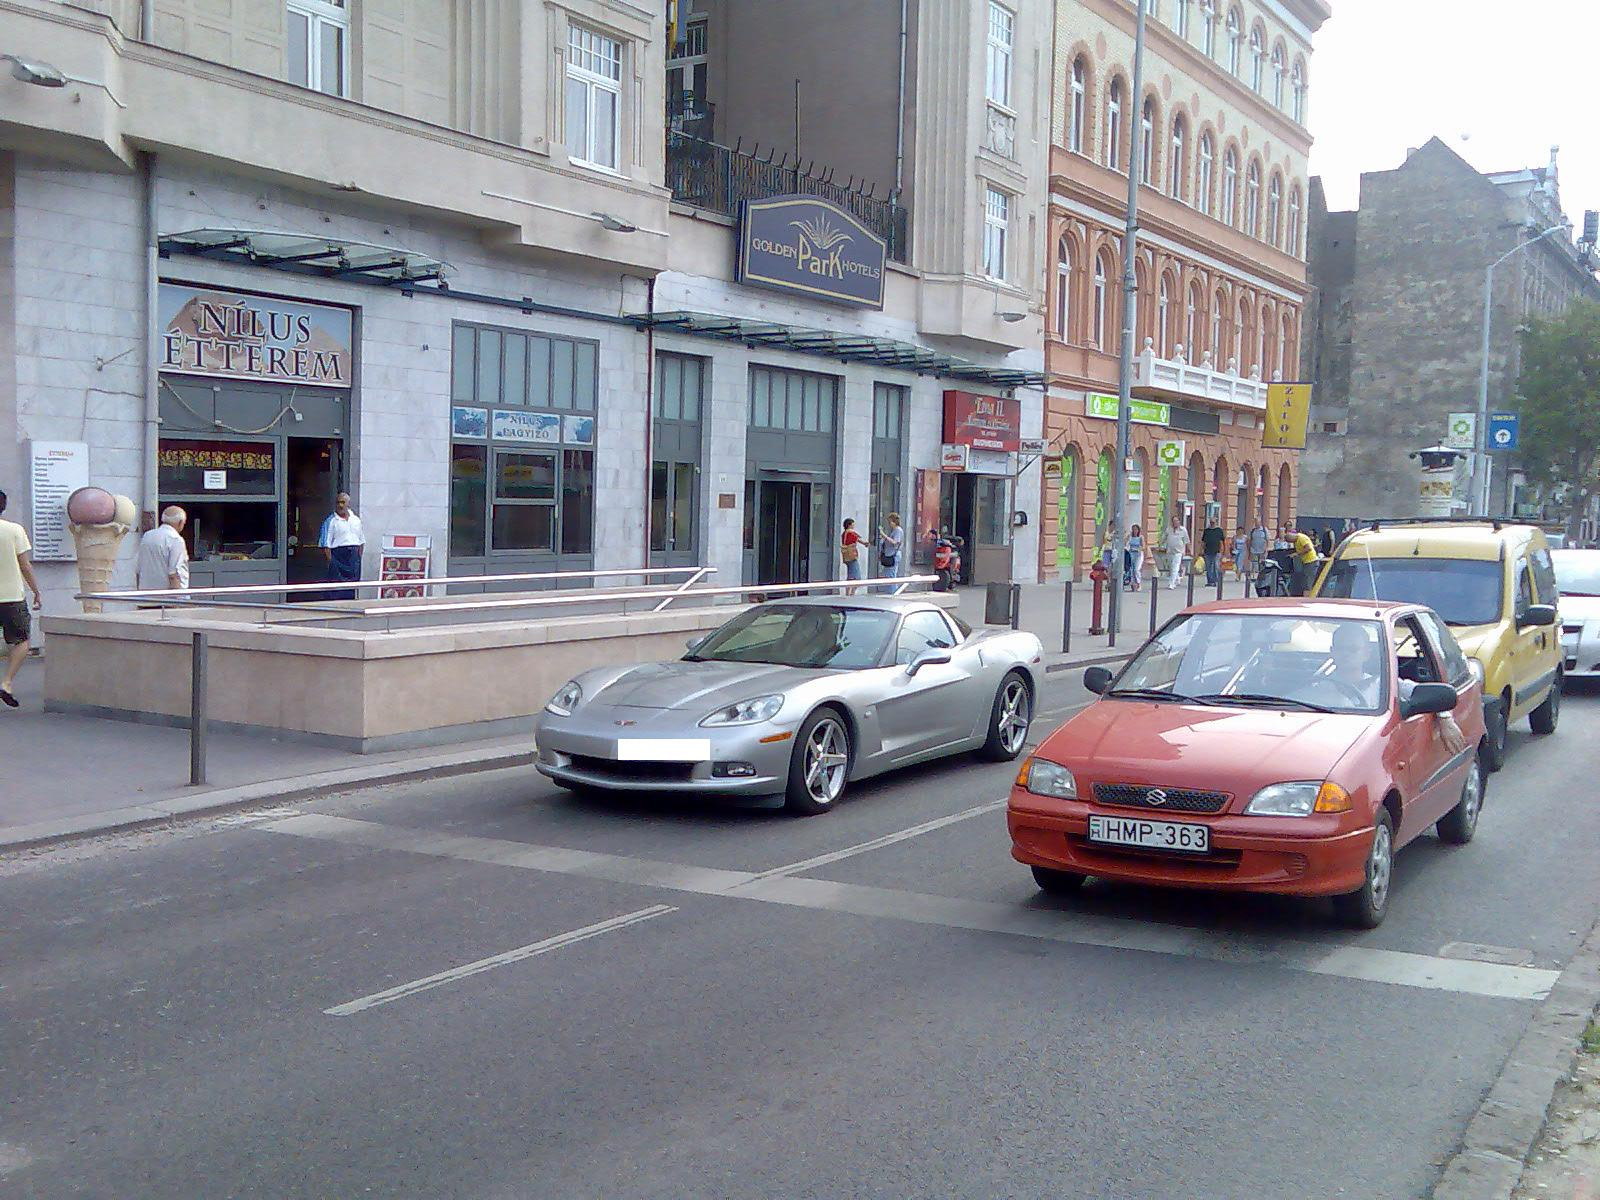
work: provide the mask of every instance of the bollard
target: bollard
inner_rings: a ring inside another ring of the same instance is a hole
[[[1015,631],[1019,629],[1020,617],[1020,604],[1021,584],[1012,582],[1010,596],[1010,628]]]
[[[1194,603],[1195,585],[1196,576],[1193,570],[1193,560],[1191,560],[1190,567],[1187,573],[1187,594],[1186,605],[1192,607]]]
[[[1157,627],[1157,617],[1159,594],[1159,575],[1150,590],[1149,599],[1149,620],[1148,633],[1150,638],[1154,638]]]
[[[1070,573],[1065,580],[1063,604],[1063,619],[1062,652],[1066,653],[1070,651],[1070,630],[1072,615],[1072,602],[1073,582]]]
[[[1091,626],[1089,632],[1091,636],[1098,636],[1106,633],[1103,621],[1104,586],[1109,575],[1102,562],[1096,562],[1089,572],[1093,587],[1091,607]]]
[[[207,728],[207,642],[205,633],[195,632],[192,636],[191,665],[190,764],[190,786],[200,786],[206,783]]]

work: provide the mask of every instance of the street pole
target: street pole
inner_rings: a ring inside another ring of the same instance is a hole
[[[1138,237],[1138,191],[1143,160],[1142,115],[1143,106],[1142,83],[1147,4],[1137,0],[1132,86],[1130,100],[1130,157],[1127,165],[1128,187],[1126,226],[1123,250],[1123,322],[1119,370],[1116,451],[1113,464],[1109,542],[1112,550],[1110,581],[1111,591],[1108,617],[1109,645],[1114,646],[1119,627],[1124,568],[1124,531],[1127,465],[1131,455],[1131,381],[1136,319],[1136,261]]]

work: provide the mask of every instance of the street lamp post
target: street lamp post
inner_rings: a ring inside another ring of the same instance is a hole
[[[1568,227],[1564,222],[1547,229],[1502,255],[1485,269],[1479,390],[1474,438],[1473,491],[1479,514],[1488,515],[1490,503],[1491,468],[1486,449],[1490,347],[1492,315],[1492,292],[1494,272],[1498,267],[1523,250]]]
[[[1126,227],[1123,250],[1123,323],[1120,357],[1116,444],[1117,450],[1113,464],[1109,543],[1112,553],[1110,577],[1111,594],[1108,615],[1108,645],[1114,646],[1119,627],[1124,567],[1126,475],[1131,452],[1131,379],[1136,320],[1136,258],[1138,238],[1138,193],[1144,153],[1142,131],[1142,81],[1147,9],[1146,0],[1135,0],[1136,17],[1132,88],[1129,105],[1131,130]]]

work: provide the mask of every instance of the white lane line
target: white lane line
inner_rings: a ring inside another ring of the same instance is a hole
[[[265,831],[369,847],[662,887],[685,892],[1075,944],[1145,952],[1513,1000],[1541,1000],[1555,983],[1558,971],[1459,960],[1358,946],[1333,946],[1260,935],[1217,932],[1012,903],[968,900],[785,875],[722,871],[479,838],[460,838],[357,820],[307,815],[253,827]]]
[[[750,882],[781,876],[798,874],[824,866],[873,850],[882,848],[1004,808],[1007,802],[1003,799],[985,803],[957,813],[938,818],[886,835],[842,849],[778,867],[754,875]]]
[[[348,1016],[506,965],[541,955],[678,910],[672,906],[656,905],[599,922],[403,984],[326,1009],[325,1016]]]

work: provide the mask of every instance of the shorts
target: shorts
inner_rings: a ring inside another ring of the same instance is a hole
[[[31,633],[31,615],[26,602],[20,601],[0,602],[0,632],[3,636],[4,644],[8,646],[20,645],[29,641]]]

